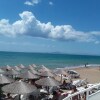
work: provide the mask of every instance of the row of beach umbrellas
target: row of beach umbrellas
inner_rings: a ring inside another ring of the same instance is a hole
[[[32,92],[37,89],[36,88],[35,86],[22,81],[21,79],[20,81],[16,81],[8,85],[6,85],[3,87],[2,88],[3,91],[7,93],[12,93],[19,94],[23,94]],[[56,86],[61,85],[61,83],[53,78],[49,77],[45,77],[47,78],[43,78],[36,81],[35,83],[42,86]],[[11,82],[13,81],[8,81]],[[7,82],[6,81],[6,83],[7,83]]]
[[[25,66],[21,64],[20,66],[11,67],[8,65],[2,69],[6,69],[4,68],[8,69],[7,68],[9,69],[6,73],[5,70],[0,69],[0,74],[3,74],[17,76],[22,78],[26,78],[24,77],[28,78],[29,78],[29,77],[34,79],[35,77],[39,77],[35,75],[37,75],[47,77],[47,76],[52,77],[57,76],[58,78],[58,74],[61,78],[61,83],[62,81],[62,76],[64,75],[68,76],[67,72],[64,71],[66,70],[61,69],[57,69],[53,71],[54,70],[51,70],[43,65],[42,65],[40,69],[37,70],[39,71],[35,70],[36,66],[35,64],[31,65],[30,65],[27,67],[25,67]],[[33,75],[34,73],[34,77],[32,77],[32,73]],[[31,75],[29,75],[30,73]]]
[[[61,75],[61,83],[62,81],[62,75],[67,75],[67,73],[62,69],[58,69],[54,71],[52,71],[43,65],[42,66],[38,71],[35,70],[36,66],[35,64],[31,65],[29,65],[26,69],[25,66],[21,64],[19,68],[19,66],[12,67],[14,68],[12,69],[13,68],[8,65],[7,64],[6,69],[10,69],[5,72],[5,70],[1,69],[0,70],[0,74],[4,74],[9,75],[15,76],[14,75],[21,78],[32,79],[36,79],[40,77],[38,76],[49,77],[47,76],[52,77],[53,77],[57,75],[57,74]],[[21,71],[22,69],[22,73]]]
[[[5,66],[1,68],[5,69],[9,69],[8,70],[14,69],[18,71],[23,69],[26,68],[23,64],[18,65],[20,66],[16,66],[12,67],[8,65]],[[35,68],[38,67],[34,64],[28,66],[31,67]]]
[[[62,82],[62,75],[66,75],[68,74],[62,69],[57,70],[53,71],[52,71],[46,67],[42,65],[41,70],[40,68],[37,72],[36,69],[35,71],[36,65],[32,64],[34,65],[29,65],[27,68],[23,65],[22,64],[19,66],[11,67],[8,65],[4,68],[6,69],[1,69],[0,67],[0,84],[8,84],[4,86],[3,85],[2,90],[3,92],[7,93],[20,94],[18,95],[30,93],[37,90],[36,86],[32,85],[21,80],[20,81],[16,81],[13,79],[8,77],[10,74],[10,76],[12,75],[13,76],[14,75],[22,79],[39,79],[35,81],[35,84],[42,86],[48,86],[46,87],[54,86],[58,86],[62,84],[62,83],[58,81],[54,78],[57,74],[60,74],[61,76],[61,80]],[[4,70],[7,69],[9,70]],[[43,78],[40,78],[41,77]]]
[[[8,78],[3,76],[6,80],[4,83],[4,80],[2,84],[5,83],[12,83],[7,85],[6,85],[2,87],[2,91],[4,91],[6,93],[19,94],[19,98],[20,100],[20,96],[21,94],[25,94],[30,93],[37,90],[36,86],[32,85],[22,81],[23,80],[13,82],[13,80],[9,79]],[[49,86],[47,87],[52,86],[58,86],[62,84],[53,78],[49,77],[45,77],[45,78],[40,79],[35,82],[37,84],[43,86]],[[1,76],[0,79],[1,81]]]
[[[16,81],[6,76],[7,75],[16,75],[21,78],[25,79],[39,79],[36,81],[34,82],[38,85],[45,86],[56,86],[61,85],[61,82],[58,81],[54,79],[55,74],[53,73],[52,72],[52,71],[44,66],[42,66],[42,67],[39,71],[38,73],[35,69],[36,67],[35,65],[31,66],[31,64],[27,69],[29,70],[25,70],[25,72],[20,73],[19,70],[22,69],[26,69],[22,64],[21,67],[15,66],[15,69],[12,69],[12,67],[8,66],[5,67],[10,70],[6,71],[6,74],[5,71],[6,70],[0,69],[0,84],[5,84],[10,83],[10,84],[3,86],[2,89],[4,92],[8,93],[23,94],[33,92],[34,90],[38,90],[37,89],[34,85],[31,85],[27,83],[20,80],[21,81]],[[60,70],[55,72],[58,74],[65,74],[65,72]],[[43,78],[42,77],[40,80],[39,77],[42,76]]]

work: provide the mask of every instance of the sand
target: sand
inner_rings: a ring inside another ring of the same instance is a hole
[[[76,71],[80,74],[80,78],[72,79],[74,80],[83,79],[87,79],[88,83],[91,84],[100,83],[100,68],[98,67],[99,68],[95,67],[97,68],[90,67],[86,68],[85,67],[81,68],[77,68],[71,69]],[[59,81],[61,81],[61,78],[57,76],[57,77],[54,78],[57,79]]]
[[[83,67],[85,68],[77,68],[73,70],[77,71],[80,75],[80,78],[83,79],[87,78],[87,81],[90,83],[100,83],[100,68],[99,67],[93,68],[91,67],[87,68]]]

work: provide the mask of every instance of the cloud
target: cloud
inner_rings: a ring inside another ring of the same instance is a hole
[[[52,6],[53,4],[54,3],[50,1],[49,4],[50,5]]]
[[[100,41],[95,41],[95,44],[99,44],[100,42]]]
[[[33,0],[31,1],[27,1],[24,3],[25,5],[34,6],[34,5],[39,3],[41,1],[39,0]]]
[[[34,37],[38,37],[42,38],[55,40],[66,41],[74,41],[89,42],[93,42],[97,44],[100,42],[98,41],[96,36],[99,36],[100,34],[100,32],[84,32],[75,30],[71,25],[58,25],[54,26],[51,22],[45,23],[42,22],[37,19],[32,12],[26,11],[23,12],[19,14],[19,15],[21,19],[16,21],[11,24],[10,24],[9,20],[5,19],[1,19],[0,22],[0,33],[1,35],[10,36],[22,35],[26,35]]]
[[[33,3],[29,1],[26,1],[24,4],[31,6],[33,6]]]

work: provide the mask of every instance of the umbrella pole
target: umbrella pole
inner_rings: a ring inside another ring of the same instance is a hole
[[[1,91],[2,92],[1,88],[1,84],[0,86],[0,100],[1,100],[1,96],[2,94]]]
[[[49,95],[49,86],[47,86],[47,91]]]
[[[0,84],[0,100],[1,100],[2,94],[3,93],[1,87],[2,89],[2,84]]]
[[[62,82],[62,73],[61,75],[61,84]]]
[[[21,97],[20,99],[21,95],[19,93],[19,100],[21,100]]]

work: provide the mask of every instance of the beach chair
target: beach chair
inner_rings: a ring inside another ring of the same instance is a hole
[[[74,70],[68,70],[67,73],[70,74],[77,74],[79,73]]]
[[[77,87],[81,86],[81,80],[75,80],[75,82],[74,80],[72,84],[76,86]]]
[[[87,79],[83,79],[82,81],[81,79],[81,86],[86,85],[87,85],[88,81],[87,83]]]
[[[80,78],[80,74],[71,74],[71,78]]]
[[[77,72],[73,70],[68,70],[67,72],[71,77],[72,78],[80,78],[80,74]]]

